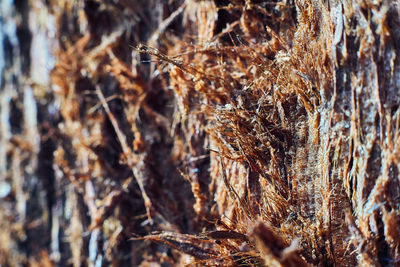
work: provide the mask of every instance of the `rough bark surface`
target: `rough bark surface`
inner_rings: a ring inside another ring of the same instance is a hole
[[[71,0],[55,1],[3,0],[0,6],[0,266],[178,266],[189,264],[205,266],[399,266],[400,260],[400,6],[399,1],[295,0],[270,1],[218,0],[148,0],[121,1]]]

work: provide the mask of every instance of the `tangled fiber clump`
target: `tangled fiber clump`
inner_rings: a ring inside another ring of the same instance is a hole
[[[196,264],[200,266],[302,266],[395,265],[399,263],[400,147],[400,67],[399,63],[400,47],[400,7],[397,1],[238,1],[91,1],[48,2],[46,9],[56,21],[57,33],[54,41],[56,62],[48,85],[35,86],[35,96],[43,100],[43,108],[54,105],[59,111],[39,127],[53,137],[41,135],[41,144],[50,139],[52,188],[40,180],[48,197],[47,207],[41,205],[42,218],[50,208],[53,222],[48,230],[57,232],[58,236],[48,236],[52,244],[62,244],[57,248],[60,258],[54,257],[54,245],[48,251],[45,244],[36,244],[38,253],[25,260],[34,262],[40,258],[49,258],[49,265],[67,257],[71,264],[112,264],[117,266],[159,263],[165,265]],[[13,253],[0,246],[5,256]]]

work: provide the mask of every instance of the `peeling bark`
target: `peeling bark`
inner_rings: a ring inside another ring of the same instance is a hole
[[[284,266],[395,266],[399,265],[400,149],[400,60],[400,4],[396,1],[292,0],[278,1],[197,1],[193,0],[159,1],[37,1],[21,0],[0,2],[0,266],[133,266],[155,264],[169,266],[187,264],[207,265]]]

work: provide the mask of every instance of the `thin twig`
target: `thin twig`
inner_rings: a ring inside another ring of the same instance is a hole
[[[144,182],[142,176],[132,167],[135,165],[132,157],[133,153],[126,141],[126,136],[122,132],[119,127],[118,123],[114,116],[111,112],[107,102],[100,88],[96,85],[96,92],[106,113],[110,120],[116,133],[121,146],[123,152],[126,158],[128,165],[131,169],[138,184],[144,201],[148,218],[151,222],[151,201],[145,190],[144,186]]]

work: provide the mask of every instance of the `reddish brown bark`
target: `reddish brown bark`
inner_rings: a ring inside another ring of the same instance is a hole
[[[399,262],[400,148],[399,81],[400,7],[398,1],[319,1],[315,0],[283,1],[93,1],[22,1],[2,4],[2,43],[0,107],[0,265],[134,266],[155,263],[163,265],[196,264],[200,265],[333,266],[355,265],[397,266]]]

